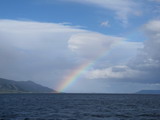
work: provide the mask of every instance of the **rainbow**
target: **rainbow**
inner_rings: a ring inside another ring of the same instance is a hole
[[[72,85],[80,76],[86,72],[87,72],[87,70],[95,63],[91,61],[86,61],[85,63],[79,66],[75,69],[74,70],[74,71],[70,73],[67,77],[65,77],[61,84],[60,84],[56,90],[59,92],[63,92],[66,88]]]
[[[72,85],[75,81],[77,81],[79,77],[88,71],[98,60],[107,55],[105,54],[109,52],[103,51],[102,53],[97,56],[98,57],[91,59],[93,60],[88,60],[81,65],[79,66],[75,69],[70,74],[64,78],[56,90],[57,90],[59,94],[59,92],[64,92],[66,88],[67,88]]]
[[[62,81],[58,86],[56,90],[58,91],[56,92],[61,92],[65,91],[66,88],[70,86],[77,80],[78,80],[79,77],[85,73],[95,64],[96,64],[96,62],[104,56],[109,53],[107,50],[107,49],[103,51],[101,52],[103,53],[101,53],[95,58],[91,60],[89,60],[85,62],[81,65],[74,69],[73,72],[72,72],[62,80]],[[126,35],[124,36],[135,35],[133,34],[137,31],[131,31],[133,32],[129,33]],[[115,44],[111,46],[112,49],[114,45],[115,46],[119,44]]]
[[[78,81],[78,78],[89,70],[97,61],[105,56],[106,56],[106,54],[110,53],[106,50],[107,51],[104,51],[100,54],[91,60],[89,60],[85,62],[81,65],[74,69],[73,72],[72,72],[62,80],[62,82],[58,85],[57,89],[56,89],[58,93],[66,91],[65,90],[65,89],[72,85],[77,79]],[[112,49],[114,45],[115,46],[114,44],[112,47]]]

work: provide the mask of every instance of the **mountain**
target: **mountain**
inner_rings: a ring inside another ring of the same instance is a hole
[[[0,93],[55,93],[56,91],[47,87],[40,85],[31,81],[17,81],[11,80],[0,78]]]
[[[140,90],[142,91],[138,91],[137,94],[160,94],[160,90]]]

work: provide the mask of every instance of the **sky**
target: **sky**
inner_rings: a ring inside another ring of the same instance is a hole
[[[61,92],[72,93],[133,93],[142,90],[156,90],[160,89],[160,17],[160,0],[0,0],[0,77],[20,81],[25,81],[30,80],[42,85],[46,86]]]

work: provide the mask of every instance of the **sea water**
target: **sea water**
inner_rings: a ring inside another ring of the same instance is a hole
[[[126,94],[0,94],[0,120],[160,120],[160,95],[148,95]]]

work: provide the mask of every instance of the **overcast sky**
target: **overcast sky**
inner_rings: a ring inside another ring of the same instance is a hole
[[[67,77],[87,62],[92,63],[87,70],[77,78],[74,82],[66,87],[62,92],[67,92],[116,93],[130,93],[146,89],[160,89],[160,9],[160,0],[0,0],[0,77],[20,81],[30,80],[53,89],[57,89],[60,84],[64,82]]]

